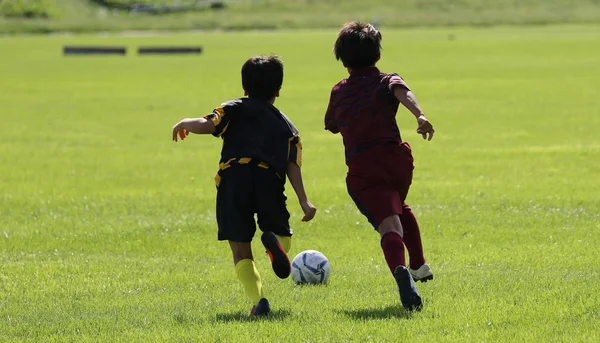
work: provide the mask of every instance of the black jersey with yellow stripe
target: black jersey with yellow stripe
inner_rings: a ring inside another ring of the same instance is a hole
[[[267,102],[252,98],[239,98],[223,103],[210,114],[204,117],[213,122],[216,128],[212,136],[223,138],[223,144],[220,162],[220,170],[226,169],[231,163],[239,163],[244,164],[252,161],[262,167],[271,168],[285,179],[288,162],[293,162],[301,166],[302,160],[302,148],[298,130],[286,116],[274,106]]]

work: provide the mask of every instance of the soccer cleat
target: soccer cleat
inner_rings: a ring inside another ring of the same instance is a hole
[[[429,265],[427,264],[423,264],[422,266],[415,270],[409,268],[410,273],[415,281],[427,282],[428,280],[432,280],[433,278],[433,274],[431,269]]]
[[[270,305],[267,299],[266,298],[262,298],[258,303],[258,304],[252,307],[250,314],[250,316],[254,316],[256,317],[267,316],[270,312]]]
[[[422,308],[422,301],[420,296],[417,290],[413,279],[409,271],[406,267],[402,266],[398,266],[394,273],[394,277],[397,283],[400,295],[401,302],[404,308],[408,311],[420,311]]]
[[[282,247],[277,238],[275,234],[271,232],[264,232],[261,237],[261,240],[271,261],[272,267],[275,273],[279,278],[284,279],[290,275],[291,271],[291,267],[289,259],[285,251]]]

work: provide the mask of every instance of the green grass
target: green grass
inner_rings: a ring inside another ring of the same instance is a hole
[[[324,1],[306,0],[299,1],[279,0],[246,0],[226,1],[227,7],[221,10],[210,9],[165,15],[130,14],[126,11],[112,10],[88,0],[1,0],[0,1],[43,2],[51,7],[51,19],[2,18],[3,12],[0,8],[0,33],[47,32],[82,32],[136,30],[188,30],[192,29],[215,30],[275,29],[288,28],[338,28],[344,21],[352,20],[375,21],[386,27],[407,27],[473,25],[483,26],[515,24],[584,23],[600,23],[600,0],[505,0],[501,1],[471,0],[452,1],[442,0],[371,0],[367,2],[360,0],[328,0]],[[148,2],[175,3],[175,0],[137,0],[137,2]],[[110,0],[128,5],[131,0]]]
[[[57,10],[56,3],[52,0],[0,0],[0,16],[19,18],[49,18],[55,16]]]
[[[409,82],[437,130],[434,140],[426,143],[414,132],[415,122],[405,109],[398,113],[403,137],[411,143],[416,160],[415,180],[408,200],[420,220],[426,255],[437,279],[418,286],[426,305],[422,313],[405,314],[374,233],[346,195],[341,138],[323,131],[322,119],[332,85],[346,74],[330,53],[336,30],[231,33],[145,37],[99,36],[1,38],[0,76],[0,341],[63,342],[70,341],[317,342],[370,341],[479,342],[595,342],[600,340],[600,254],[596,246],[600,238],[600,139],[596,133],[599,126],[600,31],[598,26],[552,26],[540,28],[384,30],[382,70],[398,72]],[[329,285],[321,287],[295,287],[290,280],[277,280],[255,241],[256,260],[275,313],[270,320],[248,320],[250,305],[236,279],[227,243],[216,242],[213,178],[221,144],[217,138],[196,136],[181,143],[170,142],[170,126],[183,117],[204,115],[223,101],[241,95],[239,69],[250,54],[280,53],[286,65],[284,88],[276,104],[296,123],[304,139],[304,177],[311,200],[320,210],[314,221],[300,224],[300,211],[290,188],[289,203],[295,233],[291,256],[305,249],[318,249],[328,256],[333,267]],[[203,44],[206,53],[192,57],[62,57],[62,44],[98,44],[137,46],[150,43]]]

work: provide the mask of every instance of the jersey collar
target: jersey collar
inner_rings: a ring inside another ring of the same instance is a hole
[[[369,74],[380,73],[380,71],[377,67],[373,66],[371,67],[362,68],[354,70],[353,69],[350,73],[350,76],[361,76]]]

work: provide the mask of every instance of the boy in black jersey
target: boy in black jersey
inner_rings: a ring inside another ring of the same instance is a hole
[[[315,216],[316,209],[309,201],[304,189],[301,171],[302,148],[299,133],[290,120],[273,105],[283,83],[283,63],[275,56],[256,56],[247,60],[241,70],[243,87],[246,97],[226,102],[204,117],[183,119],[173,127],[172,136],[174,141],[185,139],[189,133],[210,134],[223,139],[219,170],[215,178],[217,189],[217,206],[218,240],[228,240],[232,250],[236,273],[253,305],[251,315],[267,315],[270,311],[269,301],[263,296],[261,279],[253,260],[251,245],[256,229],[254,214],[263,233],[261,239],[271,260],[273,269],[277,276],[283,279],[289,276],[291,269],[287,254],[291,245],[292,230],[289,225],[289,214],[287,210],[284,186],[287,177],[295,191],[304,214],[302,221],[309,221]]]

